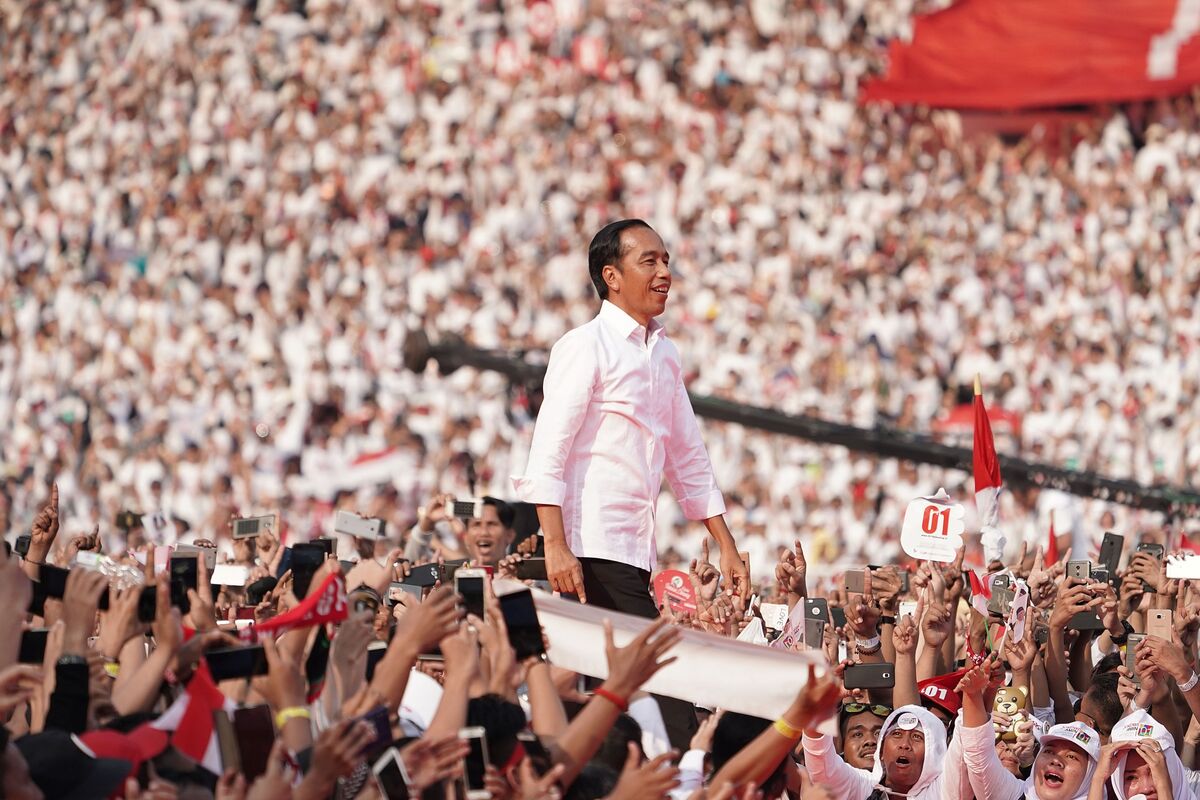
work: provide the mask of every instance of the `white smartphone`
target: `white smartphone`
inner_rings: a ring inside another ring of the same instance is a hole
[[[385,800],[409,800],[408,786],[409,779],[399,752],[396,748],[390,748],[373,764],[373,771],[378,786]]]
[[[463,605],[467,614],[473,614],[482,620],[485,616],[484,585],[487,578],[487,571],[480,569],[468,569],[460,568],[455,573],[454,579],[456,592],[461,596]]]
[[[233,523],[232,538],[237,539],[253,538],[259,536],[263,531],[273,529],[275,521],[275,514],[242,518],[234,518]]]
[[[899,608],[897,621],[907,615],[915,615],[918,605],[917,601],[906,600],[899,603]],[[917,620],[918,624],[921,621]]]
[[[339,534],[350,535],[360,538],[375,539],[384,537],[385,524],[383,519],[361,517],[351,512],[338,510],[335,515],[334,524],[334,531]]]
[[[488,763],[488,758],[485,727],[477,726],[459,729],[459,738],[467,742],[469,747],[465,762],[464,777],[466,792],[466,800],[490,800],[491,794],[486,788],[485,776]]]

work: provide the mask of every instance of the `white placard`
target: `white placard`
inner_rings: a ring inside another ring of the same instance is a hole
[[[1169,579],[1200,580],[1200,555],[1189,554],[1183,556],[1169,557],[1166,562],[1166,577]]]
[[[901,544],[904,552],[915,559],[949,563],[954,561],[958,550],[963,547],[963,534],[965,530],[965,510],[962,505],[953,503],[942,487],[934,496],[917,498],[908,505],[904,518],[901,533]]]
[[[786,604],[763,603],[761,607],[761,612],[766,628],[777,631],[782,631],[786,624],[788,617],[788,609]]]
[[[210,584],[221,586],[245,586],[249,576],[250,570],[245,566],[229,564],[220,564],[215,567],[210,577]]]

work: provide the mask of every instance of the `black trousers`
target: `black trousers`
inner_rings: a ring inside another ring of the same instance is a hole
[[[650,619],[658,618],[659,613],[650,590],[650,572],[627,564],[603,559],[579,558],[584,578],[584,585],[589,605],[610,609]],[[671,746],[682,753],[689,749],[691,739],[698,726],[694,707],[690,702],[653,694],[660,708]]]

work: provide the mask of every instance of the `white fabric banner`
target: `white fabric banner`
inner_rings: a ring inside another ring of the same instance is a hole
[[[820,651],[794,652],[755,645],[697,631],[683,630],[681,641],[669,654],[679,659],[661,670],[643,688],[649,692],[685,700],[701,706],[716,707],[773,720],[788,708],[807,679],[807,665],[813,664],[820,675],[828,666]],[[554,665],[595,677],[608,677],[603,621],[612,620],[615,645],[624,647],[650,623],[643,618],[570,601],[532,589],[539,620],[550,644],[549,656]],[[493,586],[498,596],[527,587],[512,581],[497,580]]]

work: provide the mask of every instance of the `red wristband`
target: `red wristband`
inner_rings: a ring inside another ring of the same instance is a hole
[[[628,702],[622,699],[614,693],[602,687],[595,688],[594,694],[607,700],[617,707],[623,713],[628,711]]]

